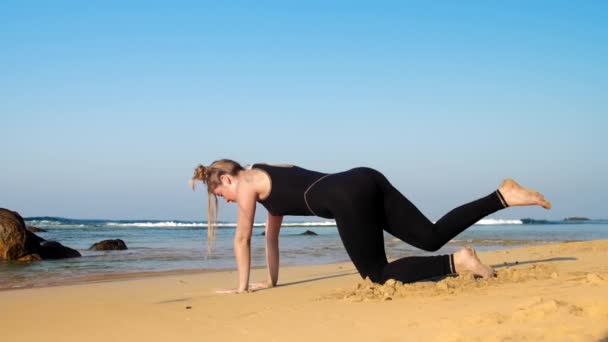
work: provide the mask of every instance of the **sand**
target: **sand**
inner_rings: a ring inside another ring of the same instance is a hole
[[[608,341],[608,241],[572,242],[479,253],[481,260],[496,267],[498,277],[490,279],[477,279],[467,275],[411,284],[391,282],[382,286],[361,280],[351,263],[289,267],[281,268],[279,287],[244,294],[215,294],[216,289],[233,287],[236,283],[236,271],[154,276],[144,278],[16,290],[0,291],[0,335],[3,341],[108,341],[413,341]],[[252,282],[265,279],[264,269],[252,270]]]

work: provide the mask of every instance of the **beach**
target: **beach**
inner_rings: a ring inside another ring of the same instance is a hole
[[[608,1],[1,1],[0,54],[0,342],[226,342],[583,341],[608,342]],[[361,278],[360,272],[384,282],[389,276],[405,280],[442,276],[406,284],[390,279],[381,285]],[[252,291],[229,293],[246,286],[244,276],[249,270]],[[260,283],[274,280],[279,265],[278,285],[265,289]]]
[[[150,341],[188,341],[192,340],[237,341],[395,341],[414,340],[439,341],[608,341],[608,239],[578,242],[565,242],[480,252],[482,261],[496,267],[497,277],[490,279],[474,279],[468,275],[410,284],[389,283],[379,286],[362,281],[351,263],[335,263],[281,268],[278,287],[242,294],[217,294],[214,290],[234,287],[236,283],[236,270],[174,273],[127,279],[97,279],[88,283],[0,291],[2,335],[6,341],[31,341],[50,338],[65,341],[145,340]],[[265,280],[265,268],[252,269],[251,282]]]

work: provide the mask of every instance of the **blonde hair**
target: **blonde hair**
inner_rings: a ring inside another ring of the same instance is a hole
[[[221,183],[220,176],[225,175],[230,175],[236,177],[240,171],[245,170],[238,162],[228,159],[215,160],[210,166],[199,165],[195,168],[193,177],[190,181],[190,185],[195,191],[196,181],[200,181],[207,185],[208,197],[208,240],[207,238],[208,255],[211,254],[212,247],[215,236],[215,229],[218,211],[218,201],[217,197],[213,192]]]

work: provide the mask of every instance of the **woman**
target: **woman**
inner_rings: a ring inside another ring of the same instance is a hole
[[[254,164],[245,170],[238,162],[221,158],[207,167],[200,165],[196,168],[191,182],[193,189],[195,181],[201,181],[207,185],[209,198],[208,211],[208,244],[209,252],[214,235],[214,220],[217,216],[217,196],[238,204],[238,216],[234,244],[238,273],[238,287],[228,292],[245,292],[249,290],[250,258],[250,243],[257,201],[269,211],[266,226],[266,252],[268,271],[268,282],[253,285],[253,289],[275,286],[278,280],[279,260],[278,235],[284,215],[318,216],[335,219],[339,234],[349,256],[362,278],[369,277],[373,282],[382,283],[389,279],[407,282],[468,271],[483,277],[493,276],[493,269],[481,263],[472,249],[464,248],[451,255],[405,257],[388,263],[384,250],[383,230],[412,245],[426,251],[436,251],[457,235],[487,215],[509,206],[538,205],[550,210],[551,204],[538,192],[522,187],[511,179],[504,180],[498,189],[486,196],[454,209],[433,224],[379,172],[371,168],[359,167],[346,171],[331,174],[308,170],[294,165],[271,165],[263,163]]]

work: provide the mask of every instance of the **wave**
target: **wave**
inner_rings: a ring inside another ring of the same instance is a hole
[[[162,221],[164,222],[132,222],[128,223],[120,222],[109,222],[104,225],[111,226],[140,227],[208,227],[208,223],[196,222]],[[335,222],[287,222],[282,224],[283,227],[308,227],[335,226]],[[215,227],[236,227],[237,223],[217,223]],[[253,224],[254,227],[265,227],[265,223],[258,223]]]
[[[163,228],[204,228],[208,227],[207,222],[195,221],[169,220],[114,220],[92,219],[75,219],[56,217],[28,217],[24,219],[27,225],[49,227],[58,227],[67,228],[93,226],[118,227]],[[283,222],[282,227],[314,227],[335,226],[335,221],[307,221],[303,222]],[[221,221],[215,224],[217,228],[233,228],[237,226],[237,222],[229,222]],[[265,227],[265,222],[256,222],[253,227]]]
[[[168,228],[173,227],[180,228],[197,227],[204,228],[208,227],[208,223],[198,222],[168,221],[153,221],[131,222],[117,222],[113,221],[111,222],[96,223],[97,225],[101,225],[114,227],[130,227],[153,228]],[[335,227],[336,225],[335,221],[327,221],[323,222],[283,222],[281,227]],[[475,224],[480,225],[499,225],[522,224],[521,220],[486,219],[485,219],[482,219]],[[214,225],[219,228],[235,228],[238,224],[234,222],[221,222]],[[252,225],[255,227],[265,227],[265,223],[261,222],[257,222]]]
[[[540,239],[542,240],[524,239],[454,239],[449,242],[450,245],[463,245],[486,246],[514,246],[531,244],[550,243],[554,243],[556,240],[548,240]]]
[[[282,223],[282,226],[291,226],[295,227],[302,226],[336,226],[336,225],[335,221],[327,221],[323,222],[292,222]]]
[[[147,222],[108,222],[104,224],[107,226],[130,227],[194,227],[208,227],[207,223],[189,222],[167,221],[162,221],[158,222],[154,221],[149,221]],[[230,223],[217,223],[216,226],[219,227],[233,227],[237,224]]]
[[[504,225],[519,224],[523,224],[522,220],[516,219],[482,219],[475,224],[480,225]]]

